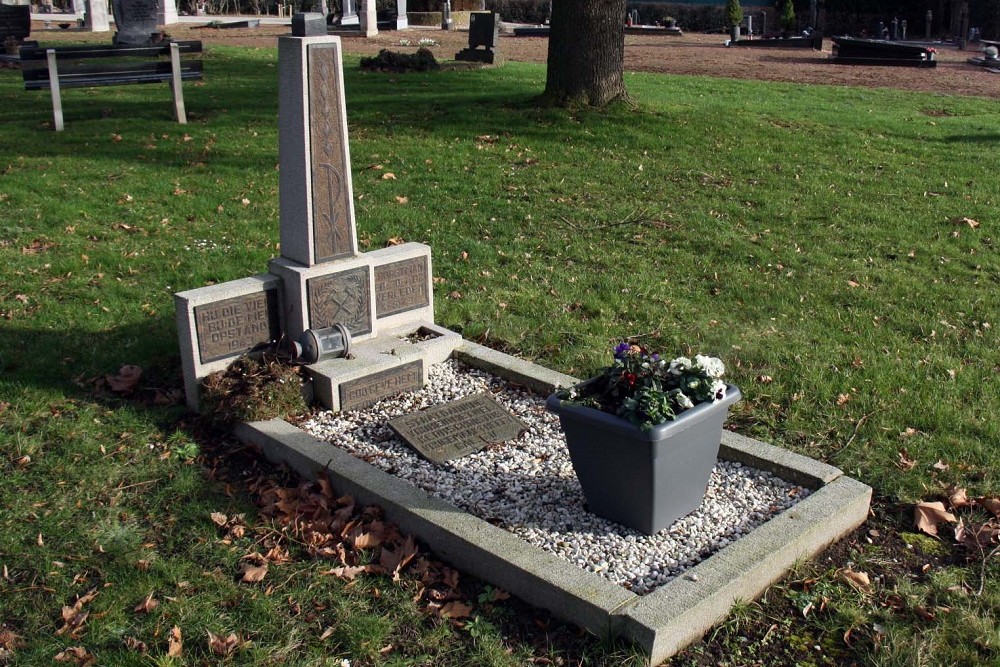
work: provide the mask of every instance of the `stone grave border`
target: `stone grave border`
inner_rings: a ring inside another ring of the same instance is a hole
[[[314,479],[325,470],[337,492],[352,494],[359,502],[382,506],[387,518],[425,542],[436,555],[456,566],[601,637],[618,636],[632,640],[648,654],[651,664],[658,664],[699,638],[725,617],[736,602],[752,600],[785,574],[796,562],[813,556],[857,527],[867,518],[872,490],[833,466],[724,430],[720,457],[763,469],[812,490],[809,496],[648,595],[639,596],[594,573],[587,572],[503,530],[382,471],[280,419],[238,425],[236,435],[243,443],[257,446],[273,463],[284,464],[304,478]],[[576,382],[574,378],[459,338],[451,357],[523,385],[543,395]]]

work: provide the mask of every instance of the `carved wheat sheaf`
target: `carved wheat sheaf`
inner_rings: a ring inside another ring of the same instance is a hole
[[[310,111],[315,261],[319,262],[352,254],[352,232],[348,209],[350,196],[345,175],[348,168],[344,147],[346,140],[346,124],[341,114],[340,81],[335,49],[328,47],[310,47]]]

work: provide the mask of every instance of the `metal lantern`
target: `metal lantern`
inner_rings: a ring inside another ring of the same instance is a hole
[[[324,359],[345,357],[350,353],[351,339],[350,333],[344,325],[337,323],[330,327],[317,330],[305,330],[293,344],[293,356],[295,361],[306,364],[313,364]]]

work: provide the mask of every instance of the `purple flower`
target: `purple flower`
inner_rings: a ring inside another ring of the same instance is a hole
[[[622,342],[617,345],[614,349],[614,358],[619,359],[624,359],[627,355],[629,351],[631,346],[626,342]]]

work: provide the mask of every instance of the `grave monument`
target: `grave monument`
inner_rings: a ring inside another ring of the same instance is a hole
[[[499,29],[500,25],[499,14],[488,12],[472,12],[470,16],[469,39],[467,48],[463,49],[456,54],[455,60],[464,61],[480,62],[490,64],[495,64],[497,56],[496,50],[499,40]]]
[[[353,198],[340,39],[326,34],[326,16],[315,13],[294,15],[291,35],[279,37],[279,179],[281,256],[271,260],[267,273],[178,293],[175,300],[187,405],[197,410],[200,379],[229,366],[239,355],[291,341],[321,339],[334,330],[348,356],[323,359],[307,367],[315,400],[333,411],[357,409],[389,396],[425,386],[429,367],[454,357],[542,394],[573,383],[575,379],[468,341],[434,323],[431,252],[425,244],[407,243],[359,253]],[[735,600],[752,599],[796,562],[850,531],[867,517],[871,489],[818,462],[729,433],[726,451],[734,461],[781,471],[815,489],[808,498],[699,565],[700,575],[673,582],[643,597],[532,546],[491,523],[469,515],[278,419],[238,425],[236,436],[307,478],[326,473],[332,485],[364,503],[377,503],[405,531],[414,533],[449,562],[600,635],[622,635],[640,644],[656,664],[698,637],[728,612]],[[524,426],[486,393],[393,418],[387,424],[429,460],[443,462],[519,434]]]
[[[307,331],[320,332],[340,326],[350,334],[352,358],[322,361],[310,367],[316,401],[333,410],[355,408],[402,391],[417,389],[425,384],[428,365],[446,359],[461,337],[434,325],[430,247],[415,242],[363,253],[358,250],[343,82],[340,38],[326,36],[326,18],[318,12],[293,16],[293,35],[279,37],[279,196],[281,256],[272,260],[267,274],[183,292],[175,295],[188,406],[197,410],[199,381],[210,373],[225,368],[241,354],[299,340]],[[415,345],[399,338],[420,330],[425,340]]]

